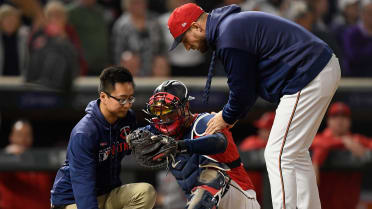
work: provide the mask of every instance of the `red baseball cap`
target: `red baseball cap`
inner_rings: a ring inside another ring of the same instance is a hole
[[[205,12],[202,8],[197,5],[193,3],[187,3],[175,9],[171,14],[168,20],[168,27],[170,31],[170,32],[174,38],[174,41],[172,45],[169,50],[170,51],[177,47],[177,46],[182,40],[184,34],[190,27],[192,23],[197,21],[197,19]]]
[[[272,126],[275,118],[275,113],[273,112],[267,112],[263,114],[258,120],[254,122],[255,127],[260,128],[271,129]]]
[[[328,112],[328,116],[342,115],[345,116],[349,117],[351,115],[351,111],[349,105],[348,107],[345,103],[339,102],[334,102],[329,108]]]

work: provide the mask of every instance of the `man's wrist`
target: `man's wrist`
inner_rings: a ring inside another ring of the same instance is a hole
[[[222,118],[224,121],[226,123],[230,125],[232,125],[237,121],[231,118],[227,117],[227,115],[225,111],[225,108],[222,112]]]
[[[188,151],[188,147],[185,141],[186,140],[180,140],[178,141],[177,142],[177,150],[182,153],[187,153]]]

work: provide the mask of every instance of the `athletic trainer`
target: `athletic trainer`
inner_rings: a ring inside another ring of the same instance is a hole
[[[134,86],[133,77],[127,69],[120,67],[108,67],[100,74],[100,83],[98,91],[99,95],[99,99],[90,102],[85,110],[86,114],[72,130],[67,150],[67,154],[65,164],[58,170],[53,187],[51,191],[51,203],[53,209],[119,209],[123,208],[130,209],[151,209],[155,205],[156,193],[152,185],[145,183],[134,183],[122,185],[120,180],[121,160],[127,155],[131,153],[129,146],[126,141],[126,136],[136,127],[136,121],[135,114],[130,108],[135,100],[134,93]]]

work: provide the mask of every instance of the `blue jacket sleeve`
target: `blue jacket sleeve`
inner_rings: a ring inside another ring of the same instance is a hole
[[[256,80],[257,80],[256,70],[257,66],[257,60],[256,56],[242,50],[230,48],[225,48],[219,51],[219,55],[222,59],[226,73],[227,73],[229,89],[229,98],[227,104],[224,106],[222,114],[223,118],[227,123],[232,124],[238,120],[239,118],[244,117],[248,110],[252,107],[255,102],[257,98],[256,88],[257,84]]]
[[[93,139],[85,135],[79,133],[70,139],[72,140],[68,150],[68,155],[69,161],[71,182],[74,196],[76,203],[78,208],[93,209],[98,209],[98,205],[96,191],[96,169],[97,161],[95,156],[96,150],[94,144]]]

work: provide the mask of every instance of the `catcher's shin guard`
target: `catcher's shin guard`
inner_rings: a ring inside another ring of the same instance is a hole
[[[193,188],[191,196],[185,208],[188,209],[212,209],[217,208],[220,201],[223,195],[227,192],[230,179],[224,170],[215,169],[213,165],[213,168],[207,168],[202,171],[200,176],[198,180],[197,186]]]
[[[191,198],[187,203],[186,207],[184,208],[189,209],[212,209],[216,208],[217,202],[216,200],[211,193],[204,188],[198,187],[192,192]]]

